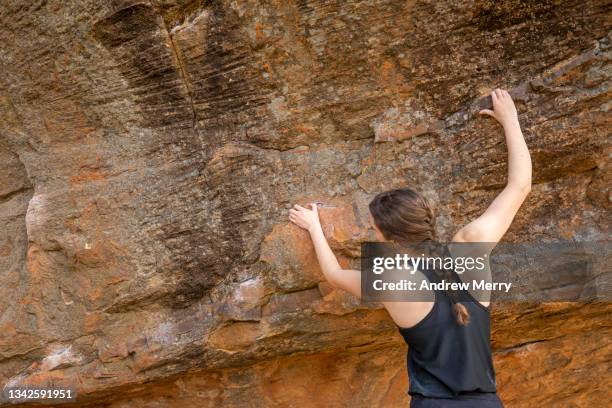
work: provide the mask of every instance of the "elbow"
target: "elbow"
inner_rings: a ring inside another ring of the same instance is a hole
[[[339,282],[331,280],[327,280],[327,281],[329,284],[334,290],[339,289],[343,289]]]
[[[326,277],[326,282],[331,286],[334,288],[338,288],[338,283],[335,279],[330,277]]]
[[[530,193],[531,189],[531,181],[524,183],[518,183],[510,185],[508,186],[510,187],[515,191],[519,193],[524,196],[526,196]]]
[[[519,191],[525,196],[529,194],[531,190],[531,183],[527,183],[520,186],[519,187]]]
[[[528,183],[522,187],[522,192],[526,195],[527,195],[531,192],[531,188],[532,188],[531,182]]]
[[[351,289],[354,284],[353,277],[350,276],[350,271],[339,268],[331,271],[326,275],[326,279],[329,284],[335,289],[340,289],[355,294]]]
[[[326,279],[327,281],[332,287],[337,288],[341,288],[341,286],[340,281],[338,277],[341,272],[341,270],[332,270],[334,271],[330,271],[330,273],[326,274]]]

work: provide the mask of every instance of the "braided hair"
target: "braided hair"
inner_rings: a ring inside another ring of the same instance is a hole
[[[382,192],[376,195],[369,204],[369,209],[376,226],[381,232],[386,240],[397,242],[407,242],[421,244],[422,249],[426,248],[430,255],[436,255],[440,256],[448,254],[448,249],[435,242],[435,213],[429,201],[421,194],[409,187]],[[470,319],[470,315],[465,305],[461,303],[458,290],[446,290],[445,292],[453,303],[453,310],[457,322],[461,325],[467,325]],[[442,280],[449,282],[456,281],[456,275],[452,270],[442,267],[433,270]]]

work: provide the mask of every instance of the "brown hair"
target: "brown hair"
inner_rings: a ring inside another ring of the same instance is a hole
[[[434,209],[426,198],[412,188],[406,187],[382,192],[376,195],[369,204],[369,209],[375,224],[386,240],[397,242],[424,243],[435,244],[435,216]],[[446,292],[453,303],[453,309],[458,323],[466,326],[471,318],[466,307],[458,301],[458,295],[456,291],[450,290]],[[448,269],[435,270],[445,280],[452,281],[454,277]],[[433,245],[431,252],[438,251]]]

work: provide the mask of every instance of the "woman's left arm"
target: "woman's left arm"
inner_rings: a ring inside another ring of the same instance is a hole
[[[508,177],[506,186],[494,200],[482,215],[459,230],[453,238],[452,242],[479,242],[498,243],[510,226],[521,205],[531,190],[532,166],[530,154],[522,133],[516,109],[511,97],[506,90],[497,89],[491,93],[494,111],[486,109],[479,112],[494,117],[503,126],[508,152]]]
[[[342,269],[330,247],[324,234],[318,216],[317,204],[311,203],[311,210],[296,204],[290,211],[289,217],[292,222],[309,232],[321,269],[327,281],[333,286],[344,290],[359,298],[361,297],[361,274],[358,270]]]

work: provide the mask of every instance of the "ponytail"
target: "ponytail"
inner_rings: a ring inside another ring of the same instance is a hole
[[[466,306],[460,302],[457,291],[451,289],[444,291],[448,296],[453,304],[452,306],[452,310],[458,324],[462,326],[468,325],[470,321],[470,315]],[[440,270],[436,269],[435,272],[441,279],[449,282],[456,281],[456,275],[450,270],[443,268]],[[449,255],[448,248],[446,245],[442,250],[439,244],[434,242],[429,242],[433,247],[430,251],[433,253]]]
[[[468,311],[466,307],[461,303],[454,303],[452,308],[455,315],[457,321],[460,325],[465,326],[470,323],[470,316]]]

